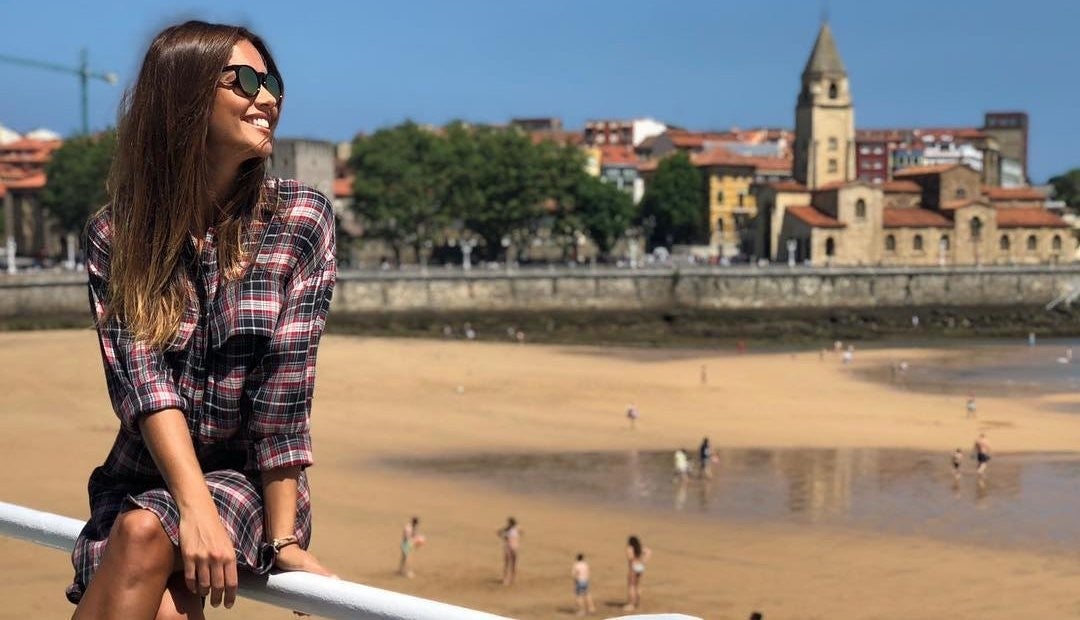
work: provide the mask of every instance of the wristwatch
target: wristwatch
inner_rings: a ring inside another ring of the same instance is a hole
[[[274,550],[275,554],[279,553],[281,549],[287,546],[300,543],[295,535],[285,537],[273,539],[270,544]]]

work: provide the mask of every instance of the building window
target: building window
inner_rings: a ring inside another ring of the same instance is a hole
[[[829,173],[833,173],[837,172],[838,165],[836,159],[828,159],[827,170]]]
[[[973,217],[969,223],[972,241],[977,242],[981,240],[981,231],[983,225],[979,217]]]
[[[888,252],[895,252],[896,248],[896,239],[894,235],[890,234],[885,237],[885,250]]]
[[[724,204],[724,193],[723,191],[719,191],[716,196],[716,202],[719,206]]]
[[[830,82],[829,89],[829,99],[836,99],[838,95],[838,85],[834,82]]]
[[[1062,248],[1062,240],[1059,235],[1055,235],[1052,239],[1052,250],[1055,252],[1060,252]]]
[[[835,254],[835,243],[834,238],[830,237],[826,239],[825,248],[825,253],[827,257],[833,257]]]
[[[745,206],[744,203],[746,194],[741,192],[738,195],[738,206],[741,207]]]
[[[1011,249],[1011,241],[1007,235],[1002,235],[999,242],[999,250],[1007,252]]]
[[[871,162],[865,160],[861,162],[861,168],[865,170],[867,170],[871,169]]]
[[[880,162],[874,162],[873,167],[876,170],[881,170],[882,168],[882,163]]]
[[[965,199],[967,195],[965,188],[961,187],[957,187],[955,191],[955,198],[959,200],[960,199]]]
[[[828,137],[828,151],[836,151],[838,148],[838,141],[836,137]]]
[[[861,146],[859,149],[859,153],[862,155],[868,155],[870,152],[870,147],[865,146]]]
[[[948,235],[942,235],[939,241],[939,248],[941,252],[945,252],[949,251],[950,247],[950,240]]]
[[[864,200],[860,198],[856,201],[855,208],[855,215],[857,219],[862,220],[866,218],[866,204]]]
[[[923,239],[922,235],[916,234],[913,239],[913,250],[919,252],[923,251]]]
[[[1029,235],[1027,239],[1026,246],[1028,251],[1033,252],[1037,250],[1037,237],[1034,235]]]
[[[873,150],[873,154],[878,155],[882,155],[884,150],[880,147],[875,147]]]

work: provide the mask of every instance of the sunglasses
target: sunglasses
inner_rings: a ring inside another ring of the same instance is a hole
[[[279,104],[283,97],[283,85],[280,77],[276,74],[259,72],[249,65],[228,65],[222,68],[222,73],[233,71],[235,78],[231,84],[223,84],[223,86],[236,87],[247,97],[253,99],[257,97],[263,85]]]

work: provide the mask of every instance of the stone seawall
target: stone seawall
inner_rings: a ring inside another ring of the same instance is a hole
[[[942,306],[1037,306],[1080,288],[1080,266],[1047,266],[1043,267],[919,269],[701,268],[654,270],[590,269],[487,271],[375,272],[341,272],[332,310],[337,314],[440,312],[574,311],[729,310],[779,310],[805,308],[888,308]],[[0,276],[0,318],[87,315],[86,278],[80,274],[35,273]]]

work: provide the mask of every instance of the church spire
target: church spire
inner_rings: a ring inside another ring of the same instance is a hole
[[[820,29],[811,54],[804,69],[803,76],[819,76],[823,75],[836,76],[846,76],[846,70],[841,59],[831,32],[827,22],[824,22]]]

